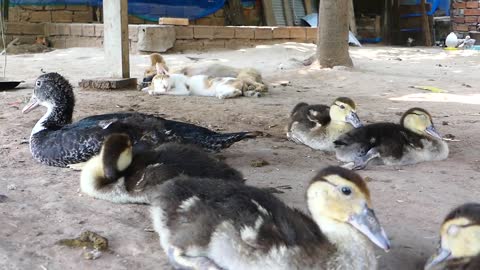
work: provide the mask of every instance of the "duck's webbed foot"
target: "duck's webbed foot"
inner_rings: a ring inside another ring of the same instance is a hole
[[[371,148],[365,155],[361,156],[355,158],[353,163],[351,162],[344,165],[341,167],[347,168],[353,170],[359,170],[364,169],[371,160],[380,157],[380,153],[374,148]]]
[[[218,266],[212,261],[206,257],[193,257],[185,256],[179,248],[173,247],[169,247],[167,254],[169,260],[173,267],[178,270],[224,270]]]

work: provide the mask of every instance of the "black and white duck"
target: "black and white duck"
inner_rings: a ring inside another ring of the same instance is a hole
[[[317,105],[310,105],[306,103],[300,103],[295,106],[290,115],[290,119],[287,128],[287,137],[291,140],[297,143],[306,145],[317,150],[330,151],[334,151],[334,146],[333,142],[342,134],[363,125],[356,113],[356,104],[350,98],[344,97],[338,97],[330,107],[325,105],[315,104]]]
[[[80,186],[83,193],[96,198],[118,203],[149,203],[149,192],[153,192],[156,186],[170,179],[180,175],[224,179],[228,181],[244,182],[242,174],[225,163],[216,159],[201,149],[195,146],[175,143],[165,143],[154,149],[138,146],[134,147],[128,135],[124,134],[111,134],[104,141],[100,153],[86,162],[81,174]]]
[[[370,161],[378,161],[377,163],[388,165],[404,165],[413,164],[426,161],[441,160],[448,158],[449,149],[447,144],[442,138],[435,128],[433,122],[431,115],[425,110],[421,108],[411,108],[404,113],[400,120],[400,124],[390,123],[377,123],[364,126],[353,130],[340,136],[334,143],[337,159],[343,162],[349,162],[345,166],[355,169],[364,169]]]
[[[440,240],[438,250],[428,261],[425,267],[426,270],[476,270],[480,269],[480,204],[474,203],[469,203],[460,206],[454,209],[447,215],[440,228]]]
[[[115,113],[90,116],[72,124],[72,117],[75,101],[73,90],[71,85],[64,77],[57,73],[48,73],[39,76],[35,83],[33,94],[29,103],[23,108],[23,113],[27,113],[40,106],[46,107],[47,111],[34,127],[30,137],[30,150],[35,160],[47,165],[63,167],[83,162],[87,160],[100,151],[101,144],[106,136],[113,133],[126,133],[131,137],[134,144],[141,143],[151,145],[158,145],[164,142],[174,142],[195,144],[209,150],[217,150],[229,147],[234,143],[247,138],[253,138],[261,134],[258,132],[218,133],[202,127],[191,124],[170,120],[155,116],[135,112],[127,113]]]
[[[167,255],[171,264],[177,269],[271,270],[336,269],[367,270],[376,269],[377,261],[372,243],[387,251],[390,246],[388,239],[373,211],[369,191],[363,179],[354,172],[338,167],[327,167],[311,180],[306,192],[307,204],[310,216],[297,209],[290,208],[276,197],[264,190],[232,181],[223,181],[216,179],[199,179],[192,177],[178,177],[165,182],[152,199],[151,211],[154,227],[159,236],[161,246]]]

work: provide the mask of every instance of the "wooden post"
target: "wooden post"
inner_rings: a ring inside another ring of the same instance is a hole
[[[294,24],[293,13],[292,9],[290,5],[290,1],[288,0],[283,0],[284,14],[287,26],[293,26]]]
[[[129,65],[129,50],[128,27],[128,9],[127,0],[103,0],[104,38],[104,47],[106,62],[108,66],[108,70],[111,72],[110,76],[117,78],[129,78],[130,74]]]
[[[307,15],[313,13],[314,11],[313,12],[312,0],[304,0],[304,4],[306,13]]]
[[[353,0],[349,0],[348,6],[349,12],[349,27],[351,32],[355,35],[357,35],[357,30],[355,17],[354,8]]]
[[[420,6],[422,15],[422,27],[424,35],[425,42],[425,46],[429,46],[428,47],[432,46],[432,43],[430,30],[429,19],[426,10],[426,2],[425,0],[421,0]]]
[[[273,12],[273,8],[272,1],[270,0],[262,0],[262,3],[263,13],[265,21],[265,25],[270,26],[275,26],[277,25],[275,17]]]

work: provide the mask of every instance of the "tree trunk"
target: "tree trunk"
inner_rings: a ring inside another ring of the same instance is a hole
[[[225,3],[224,9],[225,17],[225,21],[226,25],[230,25],[237,26],[245,25],[245,20],[243,12],[243,7],[241,1],[242,0],[227,0]]]
[[[336,66],[345,66],[352,67],[353,63],[349,55],[348,34],[349,36],[349,22],[348,1],[352,0],[321,0],[319,7],[319,18],[317,51],[317,57],[322,68],[330,68]]]

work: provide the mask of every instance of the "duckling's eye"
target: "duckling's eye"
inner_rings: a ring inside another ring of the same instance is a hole
[[[39,87],[42,85],[42,81],[38,80],[36,82],[36,86]]]
[[[345,109],[345,106],[344,105],[340,105],[338,106],[342,109]]]
[[[342,187],[341,190],[342,193],[347,196],[351,194],[352,192],[352,190],[348,187]]]

